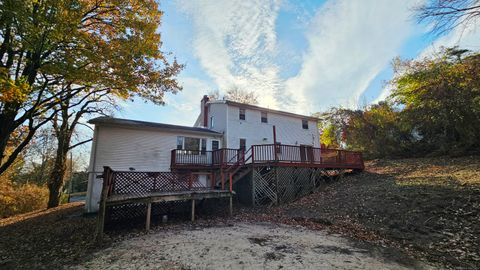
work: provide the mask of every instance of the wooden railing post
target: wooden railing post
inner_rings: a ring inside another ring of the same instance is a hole
[[[211,189],[213,189],[215,185],[215,172],[212,171],[211,176]]]
[[[225,182],[224,184],[225,181],[224,176],[224,172],[222,167],[221,172],[221,188],[222,190],[226,189],[224,187]]]
[[[106,205],[108,195],[111,184],[112,176],[113,176],[112,171],[110,168],[105,166],[104,168],[103,177],[103,181],[101,195],[99,205],[99,209],[97,219],[97,226],[96,231],[95,238],[97,242],[102,240],[103,236],[105,219]]]
[[[194,177],[193,173],[190,173],[189,182],[189,189],[192,189],[193,183],[193,175]]]
[[[229,175],[229,191],[232,192],[233,184],[233,176],[231,172]]]
[[[176,163],[176,151],[175,149],[171,151],[171,167],[175,167],[174,166]]]

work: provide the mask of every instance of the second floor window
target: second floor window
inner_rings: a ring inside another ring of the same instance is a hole
[[[308,129],[308,120],[302,120],[302,128],[304,129]]]
[[[240,120],[244,120],[246,119],[245,114],[245,109],[240,108],[239,111],[239,118]]]
[[[268,123],[267,112],[261,112],[261,122],[264,123]]]
[[[214,128],[214,118],[212,115],[210,118],[210,128]]]

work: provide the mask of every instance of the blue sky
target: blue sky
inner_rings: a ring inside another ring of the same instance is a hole
[[[412,17],[411,8],[423,1],[413,0],[321,0],[317,1],[269,0],[262,1],[248,0],[231,1],[176,0],[160,2],[160,7],[165,13],[160,30],[162,34],[163,51],[172,53],[182,63],[187,65],[178,78],[185,90],[175,95],[166,94],[166,106],[158,106],[140,101],[122,103],[122,111],[115,113],[119,117],[192,126],[199,112],[199,102],[202,96],[214,90],[224,92],[233,87],[256,92],[262,106],[306,114],[325,110],[332,106],[356,108],[384,99],[389,93],[385,84],[392,76],[391,62],[394,57],[417,58],[437,52],[440,47],[458,45],[476,50],[480,49],[480,32],[474,24],[464,31],[455,31],[441,37],[434,37],[428,34],[428,25],[418,25]]]

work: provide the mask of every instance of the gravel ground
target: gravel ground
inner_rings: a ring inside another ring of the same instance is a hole
[[[184,227],[164,228],[158,228],[152,233],[125,240],[93,255],[91,260],[73,268],[76,269],[301,269],[396,269],[429,268],[424,265],[407,260],[400,264],[353,243],[337,235],[329,235],[324,231],[313,231],[300,226],[292,226],[269,223],[240,223],[230,226],[194,227],[188,229]]]

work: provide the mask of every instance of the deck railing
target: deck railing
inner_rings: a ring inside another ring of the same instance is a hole
[[[107,197],[114,195],[128,194],[129,195],[143,195],[151,193],[160,192],[194,191],[203,190],[218,189],[215,185],[213,175],[209,173],[199,173],[159,172],[129,171],[115,171],[105,166],[103,175],[105,186],[106,184]]]
[[[252,163],[265,163],[278,162],[287,163],[310,164],[340,166],[348,166],[354,168],[363,168],[363,160],[361,152],[332,149],[328,149],[316,148],[309,146],[281,145],[283,144],[269,144],[265,145],[252,145],[253,153]]]
[[[234,164],[244,157],[242,154],[243,150],[238,149],[226,148],[216,150],[212,151],[188,150],[180,150],[176,149],[171,151],[171,167],[194,166],[226,166]]]
[[[248,150],[225,148],[212,151],[198,151],[172,150],[172,155],[171,164],[172,168],[179,168],[184,167],[188,168],[195,167],[229,167],[247,164],[284,163],[296,164],[306,166],[322,166],[336,168],[364,169],[362,153],[360,152],[332,149],[315,148],[310,146],[287,145],[281,144],[266,144],[264,145],[253,145]]]

